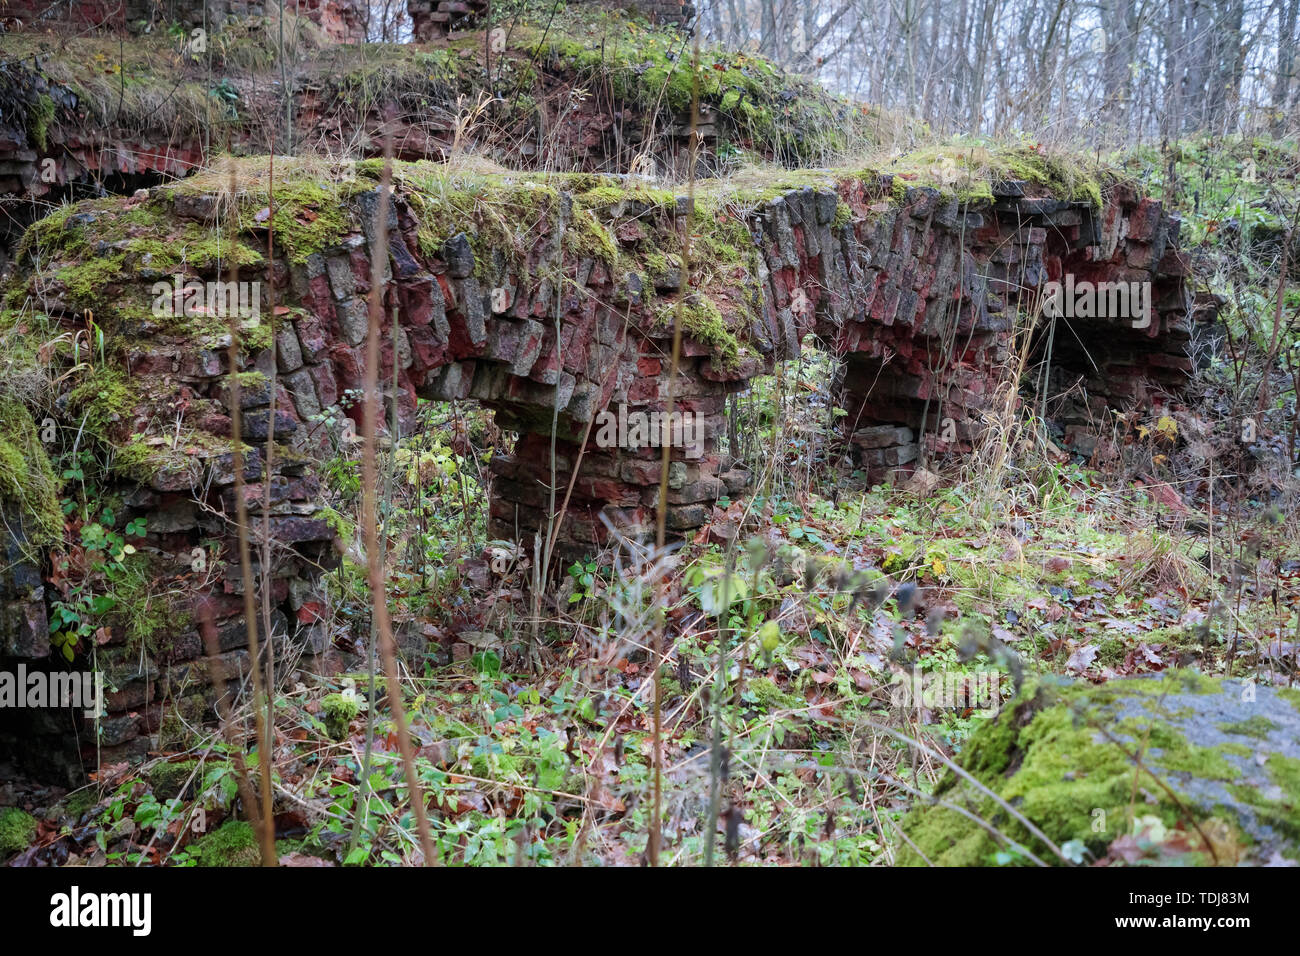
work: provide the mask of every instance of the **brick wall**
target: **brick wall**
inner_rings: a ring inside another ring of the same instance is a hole
[[[124,0],[120,4],[114,0],[9,0],[3,8],[4,16],[19,18],[27,29],[56,28],[70,24],[136,30],[140,24],[177,23],[192,29],[200,27],[217,30],[231,17],[278,15],[279,4],[271,0],[161,0]],[[320,25],[326,36],[338,42],[354,42],[364,39],[363,19],[364,11],[362,0],[288,0],[290,9]]]

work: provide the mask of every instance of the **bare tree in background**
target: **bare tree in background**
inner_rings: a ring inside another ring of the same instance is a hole
[[[938,131],[1012,135],[1113,145],[1176,137],[1198,130],[1226,133],[1268,130],[1281,135],[1298,127],[1294,51],[1300,0],[1101,0],[1085,5],[1063,0],[700,0],[700,23],[707,39],[760,52],[794,71],[810,73],[846,94],[921,117]]]

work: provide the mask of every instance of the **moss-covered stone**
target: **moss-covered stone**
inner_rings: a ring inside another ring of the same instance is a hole
[[[161,801],[180,797],[199,763],[195,760],[182,760],[184,761],[160,763],[151,768],[146,775],[155,797]]]
[[[161,192],[162,197],[172,202],[184,197],[223,197],[233,201],[237,227],[241,233],[264,231],[273,225],[275,245],[287,254],[291,262],[301,264],[311,256],[338,244],[352,226],[348,202],[353,197],[378,186],[370,165],[361,162],[347,168],[351,175],[341,175],[338,170],[315,161],[277,158],[274,170],[267,156],[232,159]],[[248,256],[234,245],[235,255]]]
[[[101,366],[90,371],[67,395],[67,408],[87,434],[105,441],[111,441],[117,425],[129,416],[141,399],[123,372],[115,368]]]
[[[657,316],[658,323],[664,328],[672,329],[680,312],[682,335],[690,337],[713,350],[720,368],[734,368],[739,360],[740,343],[734,332],[729,329],[719,308],[704,295],[692,295],[684,301],[666,303],[659,308]]]
[[[196,841],[190,847],[191,854],[201,866],[214,867],[248,867],[261,865],[260,850],[253,827],[247,821],[231,820]]]
[[[330,693],[321,700],[326,730],[335,740],[342,740],[348,735],[350,723],[360,714],[361,698],[354,694]]]
[[[64,809],[68,815],[74,819],[78,819],[97,804],[99,797],[96,786],[89,786],[74,792],[67,797],[64,805]]]
[[[51,97],[45,93],[41,93],[36,99],[28,114],[28,134],[30,139],[42,153],[48,146],[48,135],[50,124],[54,122],[56,114],[56,105]]]
[[[126,637],[126,645],[133,654],[143,653],[153,656],[170,649],[176,636],[188,632],[194,618],[184,597],[158,585],[160,580],[166,580],[166,573],[158,569],[155,557],[147,552],[138,552],[124,558],[107,581],[107,595],[114,603],[104,619]]]
[[[1256,714],[1244,720],[1219,724],[1219,729],[1228,734],[1244,736],[1266,741],[1272,733],[1279,729],[1277,724],[1268,719]]]
[[[1230,842],[1263,859],[1275,851],[1294,857],[1300,854],[1300,790],[1290,786],[1300,755],[1300,714],[1274,690],[1212,679],[1194,672],[1168,672],[1158,676],[1113,681],[1100,687],[1042,682],[1028,686],[1019,698],[973,735],[960,762],[968,772],[1035,825],[1058,846],[1073,842],[1101,859],[1119,836],[1133,833],[1135,822],[1157,817],[1163,827],[1193,836],[1182,862],[1211,863],[1218,838],[1201,839],[1201,834],[1231,834]],[[984,829],[950,807],[938,804],[913,810],[903,821],[903,830],[926,858],[938,865],[985,865],[1004,846]],[[935,789],[938,800],[965,808],[1050,862],[1057,858],[1001,805],[952,773]],[[1249,749],[1233,733],[1243,725],[1260,735]],[[910,846],[899,849],[900,864],[923,862]]]
[[[1011,145],[958,139],[911,151],[866,172],[870,175],[888,174],[893,176],[892,188],[895,199],[901,201],[909,187],[927,186],[937,189],[944,195],[970,205],[992,202],[994,185],[1015,180],[1052,197],[1088,204],[1096,208],[1101,207],[1103,180],[1117,177],[1119,173],[1078,157],[1044,152],[1035,146]]]

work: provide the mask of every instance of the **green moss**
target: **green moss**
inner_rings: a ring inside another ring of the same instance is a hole
[[[1101,207],[1103,177],[1115,175],[1084,159],[1063,155],[1047,155],[1034,147],[991,143],[983,140],[959,138],[942,144],[924,147],[902,155],[877,170],[866,171],[867,178],[880,174],[892,174],[891,192],[895,200],[902,202],[909,187],[926,187],[936,189],[944,196],[967,205],[987,204],[993,200],[992,186],[998,182],[1015,181],[1028,183],[1031,193],[1038,192],[1074,202],[1087,203],[1096,208]]]
[[[1137,693],[1141,698],[1199,691],[1203,685],[1197,675],[1186,681],[1174,673],[1157,679],[1116,681],[1101,687],[1040,685],[1028,687],[1019,699],[971,737],[961,761],[966,770],[1033,822],[1058,845],[1079,840],[1099,858],[1114,839],[1131,828],[1132,814],[1158,816],[1168,828],[1184,823],[1182,811],[1148,772],[1137,767],[1129,754],[1141,750],[1145,765],[1176,790],[1182,774],[1200,781],[1217,781],[1231,789],[1243,776],[1229,756],[1239,756],[1238,751],[1193,745],[1174,727],[1156,718],[1127,718],[1116,721],[1108,706]],[[914,810],[904,822],[905,831],[927,858],[939,865],[985,865],[1001,845],[988,833],[951,808],[935,806]],[[966,807],[1046,859],[1052,859],[1028,831],[999,805],[949,773],[936,790],[937,797]],[[899,863],[914,864],[922,861],[910,848],[900,848]],[[1134,792],[1148,794],[1133,811]],[[1198,821],[1211,815],[1199,810]]]
[[[1275,688],[1275,692],[1281,697],[1289,702],[1300,713],[1300,688],[1282,687],[1280,688]]]
[[[27,848],[35,836],[37,828],[37,820],[29,814],[17,808],[10,807],[0,810],[0,854],[5,855],[18,852]]]
[[[418,219],[417,240],[423,255],[438,256],[447,240],[464,231],[474,252],[476,276],[491,281],[494,256],[527,279],[529,275],[526,259],[538,236],[549,230],[559,217],[559,190],[554,185],[508,175],[451,173],[437,163],[394,163],[393,180]],[[577,210],[565,246],[572,252],[607,258],[616,252],[608,234],[587,210]]]
[[[718,307],[703,295],[693,294],[680,304],[682,333],[711,348],[715,360],[721,368],[735,368],[739,360],[740,343],[734,333],[729,330]],[[657,316],[658,323],[665,328],[673,328],[678,313],[679,303],[671,302],[660,307]]]
[[[127,639],[127,647],[133,651],[155,656],[171,647],[175,637],[189,630],[192,624],[192,613],[174,598],[170,591],[158,591],[157,582],[162,576],[153,566],[153,557],[146,552],[139,552],[126,557],[107,580],[107,595],[115,603],[107,615],[108,622],[120,629]]]
[[[1130,720],[1119,723],[1117,729],[1131,740],[1145,740],[1148,750],[1158,757],[1159,764],[1163,770],[1187,772],[1201,778],[1209,778],[1219,780],[1237,780],[1241,775],[1240,770],[1231,762],[1225,759],[1217,748],[1202,747],[1188,743],[1179,732],[1159,723],[1143,723]]]
[[[592,258],[612,266],[619,258],[619,249],[608,228],[589,211],[584,209],[577,209],[573,219],[565,233],[564,240],[565,250],[581,259]]]
[[[303,263],[310,256],[338,243],[347,230],[348,224],[342,202],[342,194],[339,188],[312,182],[292,183],[287,191],[277,187],[275,194],[275,212],[273,218],[276,237],[294,263]]]
[[[850,224],[853,219],[852,211],[848,205],[840,199],[837,203],[835,215],[832,224],[833,229],[837,231]]]
[[[74,792],[67,797],[64,806],[66,813],[74,819],[78,819],[98,803],[98,794],[95,786],[89,786]]]
[[[1223,692],[1223,682],[1221,678],[1211,677],[1196,670],[1180,670],[1168,675],[1167,679],[1176,681],[1178,690],[1185,693],[1208,694],[1217,694]],[[1159,682],[1151,681],[1148,693],[1161,693],[1158,688]]]
[[[604,211],[622,204],[630,204],[642,211],[650,209],[673,210],[676,206],[676,195],[669,190],[652,187],[647,183],[632,178],[624,179],[607,176],[578,173],[550,173],[545,176],[545,181],[574,194],[575,203],[581,207]]]
[[[109,287],[122,282],[125,260],[124,256],[120,254],[102,258],[88,258],[84,261],[63,267],[56,271],[55,278],[65,287],[71,304],[79,308],[94,309],[104,302],[113,298],[112,294],[106,291]]]
[[[217,196],[230,193],[232,178],[241,231],[265,229],[269,210],[277,249],[285,251],[292,263],[302,264],[312,255],[338,245],[351,227],[350,199],[359,193],[375,188],[377,183],[361,163],[349,168],[350,176],[310,159],[276,158],[274,188],[271,188],[270,167],[267,156],[227,160],[227,168],[206,171],[170,187],[166,195],[173,201],[182,196]],[[212,236],[212,243],[200,250],[214,261],[218,252],[216,236]],[[238,253],[241,257],[251,259],[252,248]]]
[[[802,699],[793,694],[782,691],[772,679],[764,676],[751,679],[746,686],[747,695],[752,695],[754,702],[765,709],[802,707],[805,703]]]
[[[335,534],[347,540],[352,538],[355,534],[355,524],[353,519],[328,506],[317,512],[317,518],[326,521]]]
[[[1293,859],[1300,858],[1300,799],[1300,760],[1272,752],[1263,766],[1274,789],[1240,785],[1229,786],[1229,791],[1235,799],[1253,808],[1261,822],[1287,837],[1291,845],[1283,853]]]
[[[154,234],[130,239],[126,249],[138,271],[162,272],[186,266],[223,271],[231,266],[257,266],[265,263],[265,255],[244,241],[235,241],[214,232],[206,232],[197,223],[186,223],[179,233],[160,238]],[[165,225],[159,231],[174,233],[173,229]]]
[[[1300,760],[1278,754],[1271,754],[1268,759],[1266,766],[1271,778],[1279,787],[1293,805],[1300,801]]]
[[[159,448],[145,443],[142,436],[133,436],[132,439],[116,448],[113,455],[113,471],[146,485],[165,468],[168,458]]]
[[[27,409],[14,399],[0,395],[0,505],[13,505],[21,518],[28,543],[38,547],[50,547],[63,540],[63,521],[58,499],[59,485],[44,445],[40,442],[36,425]]]
[[[30,258],[38,254],[45,257],[64,251],[70,242],[80,241],[81,237],[79,231],[71,227],[69,220],[80,211],[80,204],[66,204],[58,207],[48,215],[35,221],[23,233],[17,249],[17,259]]]
[[[67,407],[70,414],[87,433],[107,443],[112,444],[112,434],[121,422],[128,419],[141,400],[123,371],[101,365],[67,394]]]
[[[1217,726],[1225,733],[1262,739],[1267,739],[1270,733],[1278,729],[1278,725],[1260,715],[1255,715],[1246,720],[1233,723],[1221,723]]]
[[[231,820],[225,823],[219,828],[204,836],[190,846],[190,851],[201,866],[216,867],[248,867],[260,865],[261,858],[256,836],[252,826],[246,821]]]
[[[53,99],[47,94],[42,93],[38,96],[27,116],[27,126],[29,137],[39,151],[44,152],[48,147],[48,131],[56,116],[56,105]]]
[[[198,765],[197,760],[185,760],[177,762],[167,762],[156,765],[147,772],[146,776],[155,797],[161,801],[175,798],[181,796],[186,784]]]
[[[339,693],[329,693],[321,700],[326,730],[335,740],[343,740],[348,735],[349,725],[360,713],[360,698],[354,695],[346,695]]]
[[[693,69],[693,54],[677,31],[640,24],[632,25],[624,14],[594,14],[577,6],[563,13],[549,31],[529,24],[511,32],[520,51],[577,74],[577,83],[605,92],[619,103],[634,106],[640,114],[666,111],[676,117],[688,111],[697,92],[702,108],[716,114],[720,137],[727,146],[749,149],[790,165],[823,165],[845,149],[876,141],[877,136],[904,133],[893,121],[890,129],[881,129],[887,121],[882,112],[836,97],[812,80],[785,73],[768,60],[750,53],[708,46],[700,51],[698,69]]]
[[[233,450],[232,441],[203,431],[182,429],[178,437],[175,433],[158,436],[134,434],[111,445],[108,461],[111,472],[142,484],[148,484],[162,474],[188,475],[196,480],[201,477],[203,464],[211,458],[229,453]],[[246,443],[242,448],[246,456],[251,450]]]

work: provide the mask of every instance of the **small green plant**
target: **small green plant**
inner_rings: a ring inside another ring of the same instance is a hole
[[[77,495],[63,498],[61,511],[72,524],[80,523],[77,538],[82,560],[66,564],[68,570],[76,566],[78,574],[57,574],[55,580],[59,595],[51,603],[49,619],[52,646],[66,661],[73,661],[78,650],[90,644],[90,639],[118,606],[118,596],[124,588],[137,583],[144,572],[129,561],[138,551],[130,539],[141,540],[147,535],[147,519],[140,516],[127,521],[121,531],[117,530],[118,519],[113,507],[108,505],[91,510],[89,503],[100,499],[101,493],[94,479],[95,456],[84,450],[62,469],[62,478],[76,487]],[[142,615],[136,626],[153,619]]]

